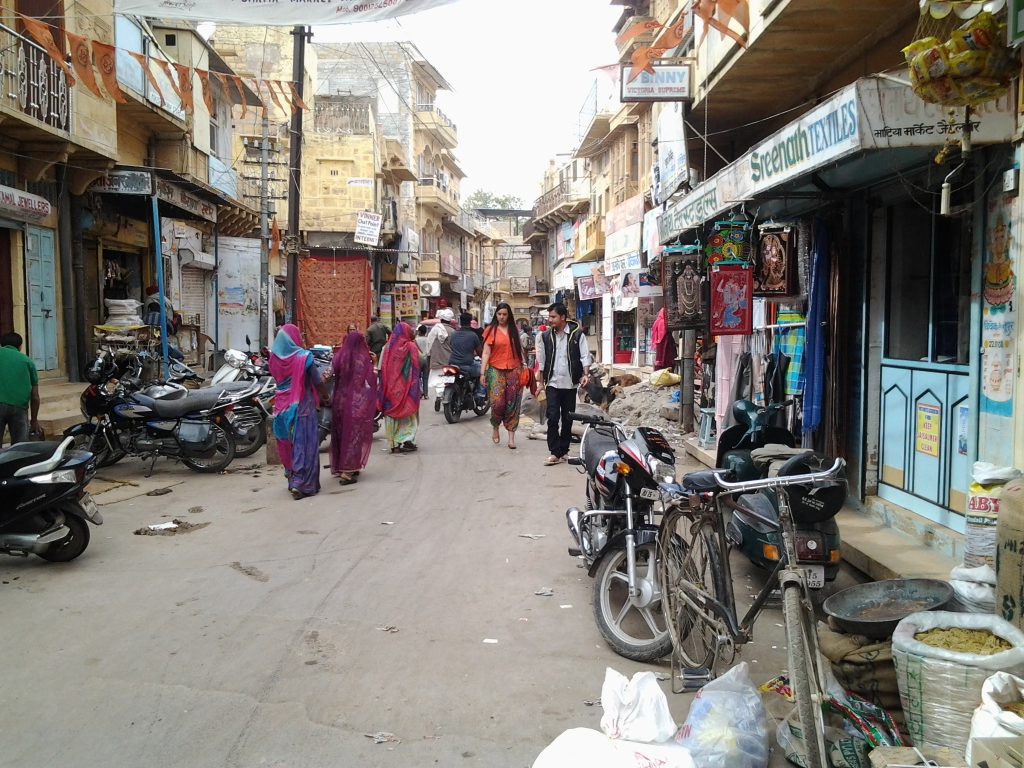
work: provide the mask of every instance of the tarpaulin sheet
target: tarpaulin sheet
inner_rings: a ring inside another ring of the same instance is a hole
[[[402,16],[448,4],[455,0],[325,0],[314,2],[307,0],[225,0],[198,2],[194,0],[115,0],[115,13],[140,15],[169,19],[187,19],[197,21],[212,21],[216,23],[279,26],[341,24],[374,21]]]
[[[360,330],[365,331],[371,314],[370,297],[370,265],[365,258],[313,258],[299,259],[298,282],[298,321],[307,343],[335,346],[341,343],[347,334],[348,325],[353,322]]]

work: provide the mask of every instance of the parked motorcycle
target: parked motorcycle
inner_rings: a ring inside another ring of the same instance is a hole
[[[448,423],[453,424],[459,421],[464,411],[472,410],[478,416],[483,415],[488,411],[489,405],[486,395],[479,392],[479,384],[477,379],[467,374],[456,366],[443,366],[436,387],[439,392],[445,418]]]
[[[127,455],[151,459],[150,472],[157,457],[164,456],[181,462],[194,471],[208,473],[221,472],[235,456],[236,446],[229,414],[235,406],[254,405],[254,399],[273,385],[256,381],[243,392],[226,392],[207,389],[189,393],[186,397],[169,400],[152,398],[140,393],[137,379],[116,379],[117,368],[109,357],[101,356],[86,370],[90,385],[79,398],[86,421],[67,430],[65,436],[75,437],[75,444],[94,453],[100,466],[109,466]]]
[[[617,424],[603,417],[588,416],[573,413],[573,420],[587,425],[580,446],[579,456],[568,461],[586,475],[586,511],[571,507],[566,513],[567,524],[575,544],[568,554],[584,559],[590,576],[595,578],[593,608],[598,628],[607,643],[618,654],[637,661],[647,662],[663,657],[671,651],[671,640],[663,612],[657,562],[657,527],[653,519],[662,499],[661,483],[674,483],[675,453],[660,432],[648,427],[638,427],[629,435]]]
[[[81,555],[89,544],[90,534],[87,521],[99,526],[103,521],[96,504],[84,488],[95,474],[96,460],[89,452],[71,450],[75,440],[69,437],[61,441],[19,443],[0,451],[0,553],[25,557],[32,553],[51,562],[67,562]]]
[[[831,466],[832,461],[826,457],[796,447],[796,439],[788,430],[773,426],[774,416],[791,404],[792,400],[760,408],[745,399],[733,403],[733,414],[738,423],[723,432],[719,440],[716,466],[731,470],[739,482],[767,477],[774,462],[781,463],[778,475],[798,474]],[[845,499],[845,486],[837,492],[833,487],[816,489],[799,503],[816,506],[796,516],[796,546],[799,564],[806,570],[808,586],[819,596],[824,596],[820,591],[837,577],[841,555],[840,533],[834,518]],[[755,565],[769,571],[774,569],[784,551],[776,500],[772,491],[727,498],[725,503],[732,513],[726,527],[726,538]],[[791,506],[798,503],[791,493]]]

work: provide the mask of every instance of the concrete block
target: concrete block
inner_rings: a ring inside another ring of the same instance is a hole
[[[269,420],[267,424],[268,438],[265,445],[265,456],[267,465],[276,466],[280,466],[282,463],[277,450],[277,441],[273,434],[273,420]]]
[[[676,422],[680,420],[681,415],[680,410],[680,406],[676,405],[665,405],[660,407],[659,414],[663,419]]]

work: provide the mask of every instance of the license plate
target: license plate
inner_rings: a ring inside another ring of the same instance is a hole
[[[802,566],[807,586],[812,589],[822,589],[825,585],[825,569],[823,565]]]
[[[442,385],[448,384],[452,384],[456,381],[454,376],[442,376],[438,378],[438,383]]]
[[[87,518],[96,524],[102,524],[102,517],[96,503],[89,493],[84,493],[80,498],[79,502]]]
[[[654,489],[646,488],[642,488],[640,491],[640,495],[641,499],[657,501],[661,499],[661,495],[659,491]]]

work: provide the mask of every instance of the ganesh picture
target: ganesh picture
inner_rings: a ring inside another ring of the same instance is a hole
[[[984,267],[984,278],[983,295],[989,311],[1005,311],[1013,298],[1015,287],[1015,279],[1010,252],[1011,235],[1005,212],[1000,209],[990,230],[987,255]]]

